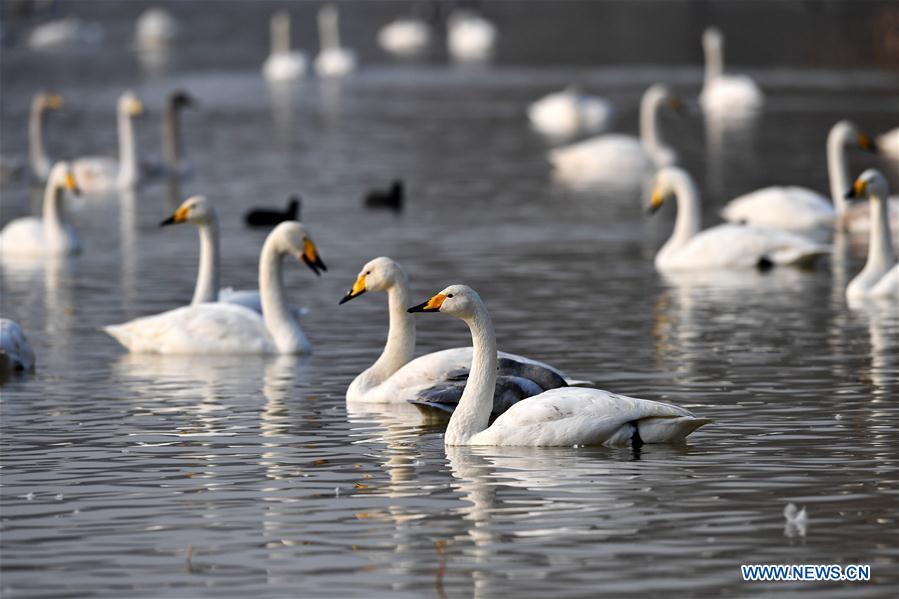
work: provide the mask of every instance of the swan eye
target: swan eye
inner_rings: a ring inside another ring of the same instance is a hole
[[[447,298],[453,298],[453,294],[449,294],[448,293]]]
[[[365,272],[366,277],[367,276],[371,274],[371,271],[369,270]]]

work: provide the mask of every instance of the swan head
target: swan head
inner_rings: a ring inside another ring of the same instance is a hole
[[[390,258],[386,257],[378,257],[368,262],[359,273],[353,286],[338,303],[343,304],[368,291],[389,291],[395,284],[405,282],[407,278],[406,274],[400,265]]]
[[[175,211],[172,215],[160,223],[160,227],[188,222],[192,224],[199,225],[207,224],[216,220],[214,208],[205,196],[191,196],[183,202]]]
[[[118,109],[119,113],[130,117],[136,117],[144,113],[144,105],[134,91],[128,90],[121,95],[118,101]]]
[[[65,189],[77,195],[80,195],[80,191],[73,173],[70,163],[61,161],[54,164],[48,177],[48,184],[58,189]]]
[[[37,93],[34,99],[35,105],[42,110],[49,109],[56,110],[62,108],[64,103],[62,96],[53,92],[44,91]]]
[[[189,94],[185,91],[181,90],[176,90],[169,95],[168,100],[171,106],[176,109],[190,108],[196,106],[196,100]]]
[[[841,120],[832,127],[828,135],[828,144],[835,143],[842,147],[855,146],[866,151],[873,152],[877,150],[876,146],[872,138],[859,130],[855,124],[847,120]]]
[[[472,318],[483,304],[479,294],[466,285],[457,284],[449,286],[425,302],[407,309],[408,313],[423,312],[442,312],[464,320]]]
[[[846,194],[847,199],[880,199],[885,200],[888,196],[889,191],[887,181],[881,172],[876,169],[868,169],[861,174],[855,181],[852,187]]]
[[[721,31],[715,27],[709,27],[703,32],[702,39],[703,47],[707,50],[715,48],[720,49],[723,45],[724,41],[724,37]]]
[[[687,182],[691,184],[689,175],[683,169],[674,166],[670,166],[661,169],[657,172],[653,180],[650,202],[647,208],[647,213],[651,215],[657,211],[668,198],[675,196],[678,189]]]
[[[291,254],[308,266],[316,275],[320,275],[322,271],[327,271],[327,267],[321,259],[319,255],[315,244],[302,225],[296,221],[285,221],[276,226],[270,234],[266,243],[273,241],[280,252],[286,254]]]

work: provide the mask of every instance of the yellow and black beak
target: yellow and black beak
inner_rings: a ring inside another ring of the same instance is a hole
[[[144,112],[144,107],[143,103],[139,100],[135,99],[129,105],[129,112],[130,116],[134,117],[141,116]]]
[[[447,296],[442,294],[436,294],[424,303],[406,309],[408,313],[423,312],[437,312],[447,298]]]
[[[327,267],[323,262],[318,254],[316,246],[308,237],[304,242],[303,252],[299,257],[315,274],[320,276],[320,271],[327,271]]]
[[[67,172],[65,178],[65,183],[66,189],[70,191],[76,195],[80,195],[81,193],[80,189],[77,184],[76,180],[74,176],[71,172]]]
[[[860,199],[865,197],[867,192],[867,182],[861,179],[857,179],[854,183],[852,187],[844,196],[848,199]]]
[[[160,227],[186,222],[188,214],[188,207],[182,206],[175,211],[173,215],[159,223]]]
[[[661,192],[659,188],[654,187],[652,193],[650,203],[646,211],[648,215],[652,215],[660,208],[664,201],[665,197]]]
[[[877,152],[877,147],[875,143],[869,136],[864,133],[858,133],[857,143],[859,148],[866,151],[873,152]]]
[[[339,301],[339,306],[365,293],[366,289],[365,281],[366,275],[362,274],[357,277],[357,278],[351,290]]]

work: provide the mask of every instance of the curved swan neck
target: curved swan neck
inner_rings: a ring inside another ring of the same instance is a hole
[[[309,349],[309,343],[290,311],[285,299],[282,271],[284,252],[278,247],[279,241],[275,235],[269,235],[265,242],[260,256],[259,269],[259,287],[265,325],[279,351],[283,353],[296,353]]]
[[[641,99],[639,120],[640,138],[643,145],[652,155],[660,148],[660,143],[658,129],[658,109],[663,99],[661,95],[655,93],[649,92]]]
[[[831,198],[835,209],[838,214],[844,213],[848,207],[844,195],[851,185],[846,158],[844,134],[835,127],[830,132],[827,139],[827,164]]]
[[[219,237],[217,220],[213,217],[198,227],[200,239],[200,252],[198,276],[191,304],[217,301],[220,286],[219,275],[220,270]]]
[[[137,152],[132,119],[125,111],[119,111],[118,120],[119,164],[118,184],[121,186],[129,186],[135,184],[138,178],[137,167]]]
[[[877,197],[872,195],[869,200],[870,206],[870,230],[868,254],[865,266],[858,278],[864,277],[872,285],[893,266],[896,260],[892,240],[889,222],[889,201],[887,197]]]
[[[181,145],[180,126],[178,115],[178,109],[171,101],[166,107],[163,122],[163,143],[164,159],[169,166],[176,169],[180,166],[181,154],[180,149]]]
[[[674,249],[685,244],[701,230],[701,209],[698,191],[692,179],[684,173],[678,173],[674,178],[672,184],[677,203],[677,213],[673,233],[662,250]]]
[[[707,85],[713,80],[721,76],[724,70],[723,41],[721,39],[704,44],[705,65],[704,76],[704,84]]]
[[[64,213],[62,204],[64,191],[61,186],[52,181],[48,181],[43,198],[42,215],[44,229],[48,236],[64,235]]]
[[[51,167],[49,158],[46,153],[44,146],[42,133],[44,113],[46,112],[46,108],[40,99],[36,98],[31,105],[28,128],[29,134],[29,157],[32,170],[35,176],[43,180],[47,178]]]
[[[375,384],[380,384],[413,359],[416,340],[416,329],[414,315],[408,313],[406,307],[411,304],[408,282],[404,275],[388,289],[389,325],[388,337],[383,352],[370,369],[371,381]]]
[[[467,382],[461,398],[449,421],[445,436],[445,445],[464,445],[469,443],[471,437],[487,428],[492,410],[497,374],[497,348],[494,327],[486,307],[481,304],[472,317],[465,319],[471,331],[473,348],[472,362]]]

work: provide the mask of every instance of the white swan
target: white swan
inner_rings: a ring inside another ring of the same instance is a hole
[[[89,156],[76,159],[72,162],[72,168],[79,187],[83,193],[99,193],[131,187],[137,184],[140,178],[137,145],[134,132],[133,118],[143,114],[143,104],[134,92],[129,90],[121,95],[117,103],[117,120],[119,151],[119,159]]]
[[[521,400],[502,414],[488,427],[497,375],[497,347],[493,325],[488,310],[477,293],[466,285],[451,285],[424,303],[408,308],[409,312],[442,312],[463,320],[470,328],[474,348],[471,369],[462,397],[448,424],[444,439],[445,445],[542,446],[604,445],[615,446],[644,443],[665,443],[678,442],[710,420],[696,417],[687,410],[667,404],[624,396],[597,389],[585,388],[558,388]]]
[[[320,50],[314,61],[314,66],[316,73],[319,77],[343,77],[353,72],[356,67],[356,56],[352,50],[340,46],[339,27],[339,14],[336,5],[325,5],[318,11],[318,22],[320,45]]]
[[[868,169],[858,177],[848,195],[852,198],[867,198],[870,205],[870,220],[871,224],[868,253],[864,269],[847,285],[846,296],[851,304],[865,298],[882,298],[899,296],[899,268],[893,246],[887,207],[888,185],[883,175],[875,169]]]
[[[801,236],[785,231],[746,225],[722,224],[701,231],[701,211],[698,191],[690,175],[679,167],[667,167],[656,173],[651,199],[650,212],[657,210],[668,197],[675,196],[677,203],[677,214],[673,234],[657,253],[655,259],[655,266],[659,271],[717,268],[765,268],[778,265],[793,265],[802,266],[814,263],[819,257],[829,253],[829,247],[817,244]]]
[[[850,121],[842,120],[833,126],[828,135],[826,149],[831,201],[819,193],[803,187],[772,186],[757,190],[734,199],[727,203],[721,213],[723,219],[730,222],[792,230],[803,230],[835,227],[840,216],[847,212],[847,204],[844,196],[849,186],[849,179],[845,148],[852,146],[871,151],[874,145],[868,136],[860,132]]]
[[[56,110],[63,106],[62,96],[51,92],[38,92],[33,98],[31,104],[28,127],[29,141],[29,160],[33,175],[40,181],[45,181],[50,173],[51,163],[44,146],[43,137],[43,126],[44,116],[47,110]]]
[[[169,11],[162,7],[151,7],[143,12],[137,19],[135,36],[138,47],[149,50],[154,50],[168,47],[177,37],[179,33],[178,23]]]
[[[654,84],[643,94],[640,105],[640,138],[619,134],[608,134],[595,137],[567,146],[550,151],[549,159],[561,177],[568,179],[599,181],[638,181],[657,168],[676,162],[676,153],[662,142],[658,130],[658,110],[666,104],[679,111],[680,103],[663,84]]]
[[[549,94],[534,102],[528,107],[528,118],[535,129],[547,136],[558,138],[565,138],[587,133],[596,133],[606,130],[613,120],[614,109],[611,103],[604,98],[582,94],[576,87],[569,87],[562,91]]]
[[[724,39],[722,34],[717,28],[709,28],[703,34],[702,41],[705,57],[705,66],[704,83],[700,96],[700,102],[704,110],[711,112],[749,112],[759,109],[764,101],[762,92],[751,78],[745,75],[724,74]]]
[[[379,257],[368,262],[359,274],[351,290],[340,300],[342,304],[369,291],[382,291],[387,293],[389,306],[389,329],[387,342],[381,355],[375,363],[356,377],[347,390],[346,400],[352,402],[393,403],[412,401],[425,413],[436,411],[452,412],[460,398],[471,363],[472,347],[460,347],[430,353],[414,359],[416,331],[414,318],[405,311],[409,303],[409,285],[406,273],[398,263],[387,257]],[[501,413],[521,398],[536,394],[548,389],[577,383],[549,365],[512,354],[500,353],[499,377],[495,391],[493,413]]]
[[[11,319],[0,318],[0,375],[14,371],[33,370],[35,363],[35,356],[20,325]]]
[[[284,295],[283,277],[281,272],[283,257],[289,254],[303,261],[317,274],[326,268],[318,255],[316,247],[299,222],[286,222],[277,226],[268,236],[261,251],[259,266],[259,281],[262,297],[263,315],[243,306],[219,302],[186,306],[151,316],[139,318],[120,325],[106,326],[104,330],[132,352],[171,354],[295,354],[311,352],[311,345],[287,305]]]
[[[394,20],[381,28],[378,33],[378,43],[387,52],[400,57],[410,57],[419,55],[426,51],[431,42],[431,28],[424,20],[408,17]]]
[[[468,10],[460,9],[455,11],[448,17],[447,46],[450,55],[454,60],[464,62],[484,61],[492,56],[497,37],[497,29],[491,22],[483,17]]]
[[[0,233],[0,252],[3,258],[22,256],[35,257],[68,255],[77,253],[80,249],[80,244],[74,228],[64,221],[63,197],[65,189],[78,193],[78,187],[68,163],[59,161],[52,168],[45,187],[42,210],[42,218],[24,217],[9,222]]]
[[[184,176],[190,174],[190,167],[183,157],[180,121],[180,113],[183,109],[192,107],[196,105],[195,99],[186,92],[181,90],[170,92],[166,99],[162,120],[162,162],[141,162],[141,175],[150,178]]]
[[[895,160],[899,160],[899,126],[889,131],[883,133],[877,136],[877,148],[882,154]]]
[[[45,22],[34,27],[28,38],[28,46],[33,49],[45,49],[54,48],[71,44],[88,43],[97,43],[103,40],[104,36],[103,28],[97,23],[88,22],[72,17],[66,17]]]
[[[282,10],[272,15],[270,22],[270,40],[271,48],[270,53],[263,65],[263,74],[268,81],[291,81],[301,79],[305,73],[307,61],[305,54],[300,51],[292,51],[290,40],[290,14]]]
[[[262,300],[258,290],[234,290],[230,288],[220,288],[220,268],[219,231],[216,211],[205,196],[194,196],[185,200],[171,216],[161,222],[160,227],[184,223],[190,223],[197,226],[200,238],[200,253],[198,274],[194,292],[190,305],[219,301],[243,306],[262,314]],[[301,313],[298,309],[290,307],[295,317],[299,317]]]

